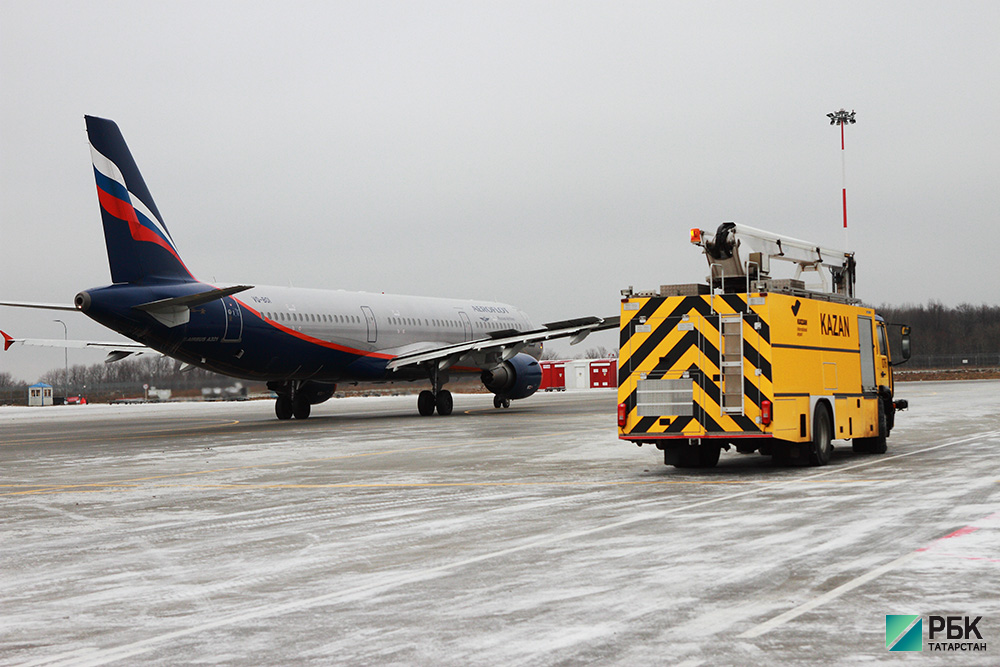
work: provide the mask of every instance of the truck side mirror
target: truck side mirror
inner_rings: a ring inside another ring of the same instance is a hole
[[[904,361],[910,359],[911,355],[910,330],[909,326],[903,326],[901,329],[901,345],[900,349],[902,357]]]

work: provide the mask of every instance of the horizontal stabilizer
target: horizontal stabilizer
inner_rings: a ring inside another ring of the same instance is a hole
[[[134,309],[146,312],[162,324],[171,328],[188,323],[190,318],[190,308],[214,301],[252,288],[254,286],[242,285],[230,287],[214,289],[194,294],[164,299],[133,306]]]
[[[156,352],[147,346],[133,342],[104,342],[58,339],[17,339],[0,330],[0,332],[4,340],[4,351],[8,350],[12,345],[17,344],[29,346],[62,348],[110,350],[112,354],[116,352],[125,352],[125,354],[138,354]]]
[[[6,301],[0,301],[0,306],[42,309],[51,310],[76,311],[79,309],[73,305],[59,304],[37,303]]]
[[[140,310],[152,313],[158,311],[167,312],[179,307],[192,307],[200,305],[253,288],[253,286],[244,285],[215,289],[195,294],[164,299],[133,306],[134,309]]]

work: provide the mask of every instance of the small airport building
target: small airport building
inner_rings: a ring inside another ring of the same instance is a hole
[[[49,406],[53,405],[53,389],[51,385],[40,383],[28,387],[28,406]]]

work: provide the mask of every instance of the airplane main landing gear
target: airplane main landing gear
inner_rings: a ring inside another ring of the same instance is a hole
[[[275,405],[275,411],[276,415],[279,420],[288,420],[292,418],[293,414],[293,409],[291,396],[287,395],[279,395],[276,400]]]
[[[433,414],[436,408],[439,415],[444,416],[450,415],[453,410],[453,398],[450,391],[442,389],[435,393],[429,390],[422,390],[418,396],[418,411],[421,416],[428,416]]]
[[[451,392],[442,388],[448,378],[447,374],[441,372],[435,367],[430,371],[431,390],[422,390],[418,396],[418,411],[421,416],[428,416],[434,414],[435,408],[440,416],[450,415],[453,411],[454,402]]]
[[[276,393],[275,410],[276,417],[280,420],[288,420],[293,417],[298,420],[303,420],[309,418],[312,405],[324,402],[332,396],[336,388],[334,383],[321,383],[313,381],[270,381],[267,383],[268,389]]]
[[[505,409],[510,407],[511,403],[511,399],[507,397],[502,396],[495,393],[493,401],[494,407],[497,409]]]
[[[450,391],[442,389],[443,390],[438,391],[436,397],[436,406],[439,415],[444,416],[450,415],[453,410],[453,398]]]
[[[299,420],[307,419],[311,412],[311,405],[307,399],[303,395],[298,395],[292,402],[292,409],[294,417]]]
[[[421,416],[428,416],[434,413],[435,403],[436,403],[434,394],[428,390],[422,390],[418,396],[418,411]]]
[[[287,394],[283,394],[278,396],[275,403],[275,414],[279,420],[287,420],[293,417],[300,420],[308,418],[311,412],[311,405],[305,397],[300,395],[293,397]]]

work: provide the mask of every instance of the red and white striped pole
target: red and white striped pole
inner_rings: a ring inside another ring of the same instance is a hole
[[[855,117],[855,111],[847,112],[844,108],[838,111],[827,115],[831,120],[831,125],[839,125],[841,130],[842,166],[842,190],[843,212],[843,225],[845,236],[845,251],[850,253],[847,219],[846,171],[846,162],[845,135],[844,128],[846,124],[853,124],[856,122]]]

